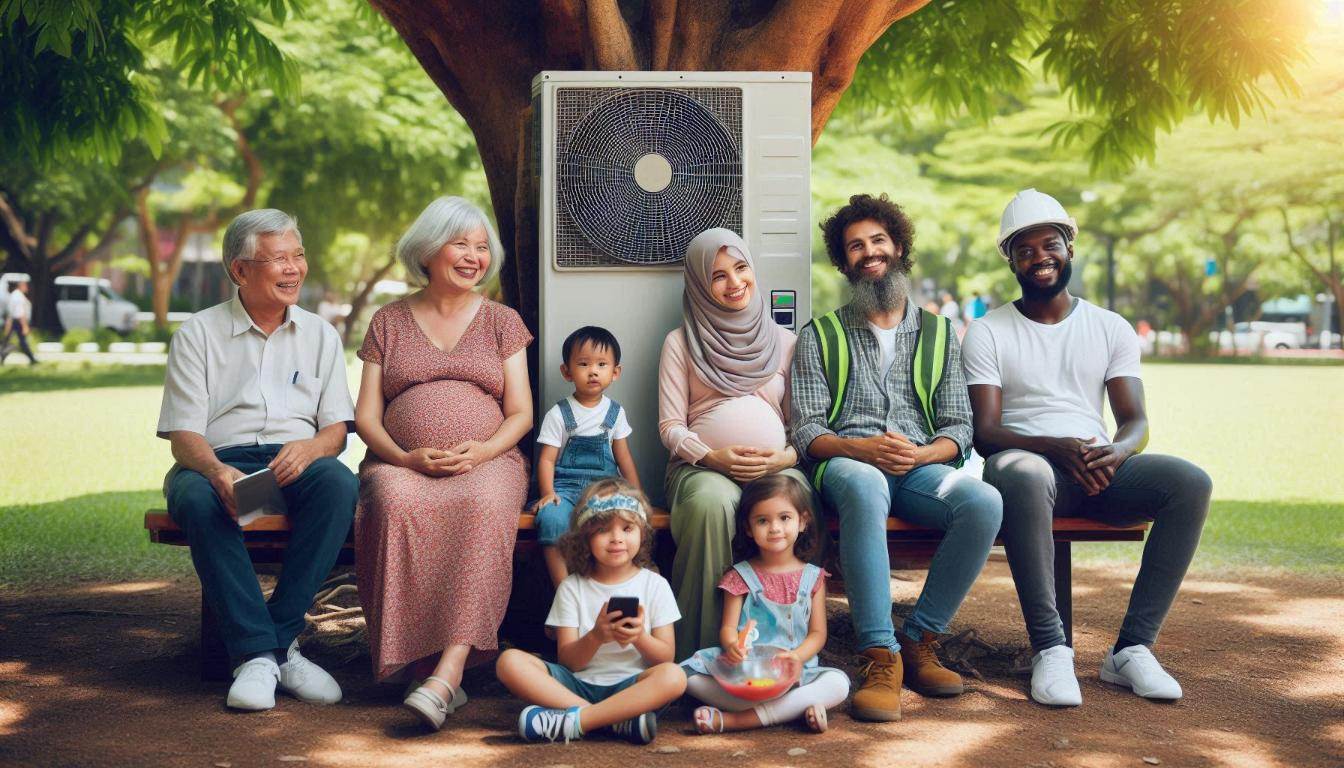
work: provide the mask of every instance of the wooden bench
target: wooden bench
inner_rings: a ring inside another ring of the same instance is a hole
[[[1054,567],[1057,605],[1068,643],[1072,646],[1071,543],[1079,542],[1142,541],[1149,525],[1114,526],[1086,518],[1055,518],[1053,526],[1055,549]],[[917,526],[893,517],[887,519],[887,541],[889,553],[893,560],[924,562],[931,558],[943,535],[943,531]],[[280,563],[290,534],[288,520],[283,517],[261,517],[244,529],[244,543],[254,564]],[[228,659],[218,635],[216,619],[202,597],[200,630],[202,676],[207,679],[228,679]],[[186,546],[185,536],[164,510],[151,510],[145,514],[144,524],[152,543]],[[655,559],[664,573],[670,573],[673,545],[669,531],[670,517],[664,510],[655,510],[650,522],[658,535],[655,545]],[[533,515],[524,513],[519,516],[518,550],[526,554],[537,546]],[[354,564],[353,530],[338,556],[338,565]],[[827,521],[832,540],[838,535],[838,521],[831,517]]]

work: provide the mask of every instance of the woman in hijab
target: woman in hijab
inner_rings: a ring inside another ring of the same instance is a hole
[[[787,378],[796,339],[793,333],[773,322],[756,280],[752,258],[744,241],[730,230],[718,228],[701,233],[687,246],[682,326],[668,333],[661,352],[659,376],[659,433],[671,456],[665,483],[676,550],[671,581],[683,619],[676,624],[676,658],[682,660],[701,648],[717,646],[723,601],[716,584],[734,561],[732,551],[735,513],[743,484],[771,473],[786,472],[810,489],[804,475],[795,466],[798,456],[786,439]]]

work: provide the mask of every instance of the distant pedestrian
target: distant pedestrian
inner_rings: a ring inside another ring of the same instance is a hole
[[[15,283],[14,289],[9,293],[7,305],[8,316],[4,325],[3,338],[0,338],[0,365],[12,349],[9,344],[10,337],[16,331],[18,336],[18,349],[29,358],[30,365],[35,365],[37,361],[29,345],[28,336],[30,331],[31,303],[27,296],[29,284],[26,280]]]

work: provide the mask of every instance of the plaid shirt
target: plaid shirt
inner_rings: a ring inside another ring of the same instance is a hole
[[[913,302],[907,301],[905,316],[897,327],[895,359],[884,378],[879,371],[881,353],[877,340],[865,319],[849,304],[837,312],[848,341],[852,362],[845,400],[833,429],[826,421],[833,401],[827,384],[815,333],[810,328],[799,334],[791,369],[790,439],[800,456],[811,463],[807,448],[819,435],[834,434],[843,437],[866,437],[892,430],[921,446],[941,436],[953,440],[964,454],[972,440],[971,410],[961,362],[960,348],[955,332],[948,335],[949,354],[941,383],[934,394],[935,432],[930,435],[915,392],[911,367],[921,314]]]

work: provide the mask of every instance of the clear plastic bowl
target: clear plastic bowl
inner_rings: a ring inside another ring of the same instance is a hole
[[[730,664],[722,655],[709,666],[710,673],[728,693],[748,701],[765,701],[783,694],[798,681],[801,673],[801,665],[789,659],[777,658],[788,649],[773,646],[764,645],[751,647],[746,659],[739,664]]]

